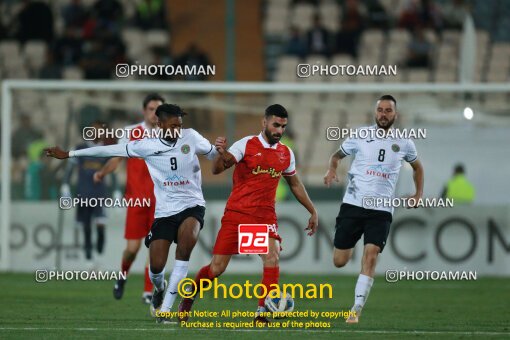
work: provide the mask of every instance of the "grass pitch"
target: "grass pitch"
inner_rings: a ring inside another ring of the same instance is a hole
[[[119,301],[113,299],[112,293],[113,281],[53,281],[45,283],[36,283],[33,274],[0,274],[0,338],[91,338],[148,339],[166,337],[177,339],[206,339],[225,338],[248,339],[284,339],[300,337],[323,339],[344,337],[389,339],[428,338],[454,339],[459,338],[510,338],[510,315],[509,311],[510,291],[509,280],[502,278],[480,278],[476,281],[422,281],[387,283],[383,277],[377,277],[358,325],[347,325],[343,319],[331,319],[321,318],[314,320],[329,323],[329,327],[317,328],[276,328],[268,329],[240,328],[235,330],[226,328],[184,328],[176,324],[165,325],[157,324],[149,315],[148,306],[141,303],[143,276],[131,275],[126,285],[123,299]],[[352,306],[356,276],[345,276],[282,275],[280,283],[330,283],[333,287],[333,299],[295,299],[296,306],[295,310],[320,312],[348,310]],[[257,304],[256,299],[214,299],[211,293],[194,304],[196,311],[254,311]],[[260,282],[260,275],[225,275],[220,278],[220,283],[229,284],[238,283],[243,285],[246,279],[255,284]],[[251,322],[251,318],[195,318],[189,321],[214,322],[221,325],[227,322]],[[291,321],[312,321],[308,318],[276,320],[280,322]]]

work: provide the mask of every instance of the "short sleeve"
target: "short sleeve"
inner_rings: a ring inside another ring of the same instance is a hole
[[[234,143],[228,150],[228,152],[232,154],[235,158],[236,162],[240,162],[244,157],[246,148],[246,145],[249,139],[253,137],[254,136],[249,136],[251,137],[246,137]]]
[[[351,138],[347,138],[340,146],[339,150],[346,155],[351,155],[356,153],[357,149],[357,145],[356,140]]]
[[[207,155],[212,152],[213,148],[214,148],[212,144],[198,132],[192,129],[191,129],[194,142],[195,146],[195,153],[198,155]]]
[[[407,149],[406,153],[404,157],[404,160],[410,163],[415,162],[418,157],[416,147],[414,143],[411,139],[409,139],[407,145]]]
[[[149,144],[150,140],[148,139],[139,139],[141,140],[130,141],[129,143],[125,144],[126,151],[129,158],[144,158],[148,156],[151,152],[151,149]]]
[[[292,176],[296,174],[296,170],[295,157],[293,152],[289,147],[288,149],[290,153],[290,163],[288,168],[283,171],[282,175],[285,176]]]

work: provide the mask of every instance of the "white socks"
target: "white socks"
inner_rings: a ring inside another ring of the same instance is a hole
[[[156,287],[157,291],[160,291],[164,289],[164,277],[165,269],[163,269],[160,273],[156,274],[155,274],[152,272],[150,266],[149,268],[149,273],[151,281],[154,285]]]
[[[189,261],[184,261],[176,260],[174,268],[172,272],[169,280],[169,284],[166,292],[164,298],[161,309],[161,312],[168,312],[170,311],[178,293],[178,285],[182,279],[186,278],[188,271],[188,267]]]
[[[368,297],[369,293],[374,281],[374,279],[368,276],[361,274],[360,274],[358,278],[357,283],[355,289],[355,305],[360,305],[363,307]]]

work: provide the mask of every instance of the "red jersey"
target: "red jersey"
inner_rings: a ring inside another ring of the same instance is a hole
[[[248,136],[234,143],[228,151],[234,156],[237,162],[235,166],[233,177],[233,188],[225,209],[252,216],[257,220],[263,219],[259,223],[264,223],[271,224],[276,223],[275,200],[276,190],[281,176],[291,176],[296,173],[294,155],[291,149],[285,145],[279,142],[273,145],[269,145],[264,139],[261,133],[257,136]]]
[[[148,198],[151,202],[155,202],[153,181],[150,175],[146,164],[143,159],[133,158],[128,158],[126,167],[127,175],[125,193],[125,198],[140,198],[138,199]],[[137,140],[143,138],[144,132],[147,128],[144,121],[140,124],[132,125],[125,128],[126,130],[130,130],[129,138],[120,139],[118,144],[124,144],[130,141]]]

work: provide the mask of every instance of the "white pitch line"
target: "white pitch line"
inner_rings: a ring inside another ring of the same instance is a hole
[[[417,334],[415,335],[440,334],[469,335],[510,335],[510,332],[470,331],[403,331],[369,330],[330,329],[291,329],[287,328],[283,329],[270,328],[250,329],[213,328],[165,328],[165,326],[161,326],[161,328],[71,328],[49,327],[0,327],[0,331],[5,330],[18,330],[27,331],[38,330],[61,330],[84,331],[158,331],[171,332],[184,330],[195,331],[205,331],[203,330],[212,331],[245,332],[258,332],[262,331],[283,332],[296,332],[319,333],[349,333],[372,334]]]

